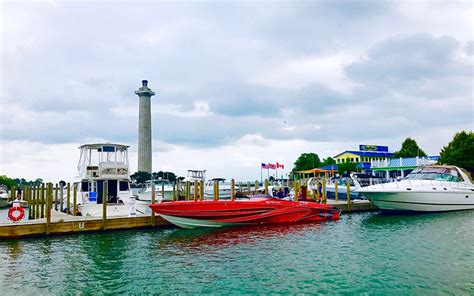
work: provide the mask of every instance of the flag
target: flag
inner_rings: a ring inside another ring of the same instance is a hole
[[[264,169],[269,169],[270,168],[269,164],[261,163],[261,168]]]
[[[277,162],[276,165],[277,168],[281,168],[284,169],[284,165]]]
[[[277,169],[277,166],[274,164],[269,163],[268,165],[270,169]]]

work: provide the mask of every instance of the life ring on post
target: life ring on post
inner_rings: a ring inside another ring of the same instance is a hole
[[[19,206],[13,206],[15,207],[11,207],[8,212],[8,217],[11,221],[16,222],[20,221],[24,216],[25,214],[25,212],[23,208]]]

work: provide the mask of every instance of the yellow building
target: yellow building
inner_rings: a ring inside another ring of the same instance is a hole
[[[383,161],[393,157],[393,153],[388,151],[388,147],[386,146],[364,145],[360,145],[360,151],[345,151],[333,157],[336,162],[336,164],[352,162],[353,163],[369,163],[372,161]]]

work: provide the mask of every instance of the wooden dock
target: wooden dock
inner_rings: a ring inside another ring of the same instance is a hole
[[[146,215],[115,217],[108,217],[104,225],[103,217],[88,217],[67,215],[53,210],[51,213],[51,220],[48,224],[46,218],[24,221],[16,224],[12,223],[8,223],[0,224],[0,239],[10,239],[37,236],[62,235],[92,232],[120,230],[154,228],[158,229],[171,226],[168,222],[159,216],[154,217],[154,226],[150,215]],[[351,212],[370,211],[375,209],[369,201],[361,200],[362,201],[351,202]],[[346,201],[340,201],[328,200],[328,204],[338,207],[344,213],[349,213],[348,205]]]

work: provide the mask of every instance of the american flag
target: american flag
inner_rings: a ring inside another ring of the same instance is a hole
[[[261,163],[261,168],[264,169],[270,169],[270,165],[269,164]]]

